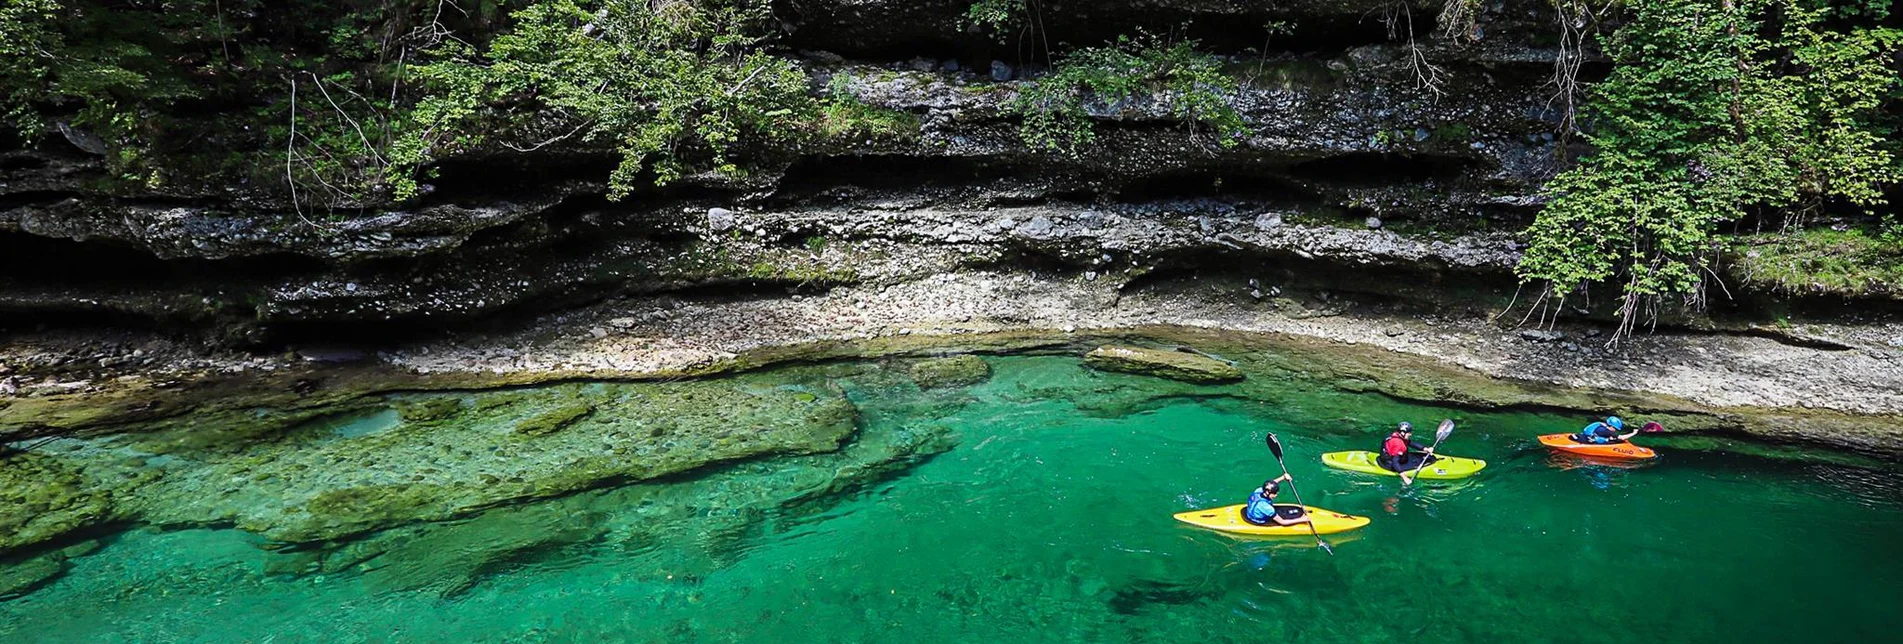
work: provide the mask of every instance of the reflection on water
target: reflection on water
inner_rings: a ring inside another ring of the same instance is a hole
[[[1327,470],[1315,458],[1324,451],[1373,448],[1391,415],[1430,420],[1453,413],[1333,392],[1275,390],[1204,401],[1184,396],[1180,384],[1084,372],[1066,358],[1005,358],[990,381],[971,390],[919,391],[882,374],[842,369],[835,381],[860,409],[854,441],[844,452],[738,462],[660,482],[589,491],[443,523],[404,526],[329,548],[276,552],[237,529],[135,530],[69,562],[69,573],[28,596],[0,604],[0,641],[492,641],[838,641],[842,642],[1105,641],[1847,641],[1891,634],[1889,612],[1903,601],[1903,564],[1893,558],[1903,527],[1898,471],[1688,451],[1669,452],[1657,464],[1629,467],[1549,454],[1527,439],[1575,425],[1577,420],[1527,414],[1458,414],[1460,429],[1441,451],[1489,460],[1489,469],[1472,479],[1401,486],[1398,479]],[[1307,503],[1375,519],[1363,531],[1325,536],[1335,554],[1316,549],[1314,538],[1239,539],[1179,524],[1171,513],[1239,502],[1261,481],[1281,472],[1260,441],[1276,431]],[[384,432],[375,416],[339,427],[339,432]],[[1780,611],[1740,610],[1762,604],[1766,589],[1776,589]],[[787,390],[756,384],[758,396]]]

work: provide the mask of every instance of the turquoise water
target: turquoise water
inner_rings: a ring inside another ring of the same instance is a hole
[[[587,523],[586,535],[487,560],[455,588],[405,588],[357,570],[287,574],[251,535],[230,529],[135,530],[119,535],[43,589],[0,605],[0,640],[41,642],[732,641],[894,642],[1137,641],[1837,641],[1894,639],[1893,611],[1903,604],[1903,470],[1668,449],[1660,463],[1632,469],[1597,466],[1544,453],[1531,437],[1574,427],[1584,420],[1542,415],[1453,412],[1327,391],[1286,391],[1274,405],[1222,395],[1190,395],[1143,378],[1086,373],[1070,358],[1003,358],[991,380],[970,390],[921,393],[841,369],[839,382],[861,407],[864,442],[931,428],[949,430],[958,446],[917,464],[788,503],[785,489],[839,477],[850,466],[824,456],[768,460],[501,511],[431,533],[453,544],[456,530],[561,531]],[[1279,472],[1261,441],[1267,430],[1281,435],[1302,496],[1313,505],[1374,518],[1364,531],[1332,536],[1333,557],[1307,539],[1239,540],[1176,524],[1172,512],[1240,502],[1258,482]],[[1461,426],[1442,452],[1487,459],[1490,467],[1474,480],[1401,489],[1396,480],[1326,470],[1316,459],[1324,451],[1373,448],[1380,424],[1405,419],[1426,427],[1451,414]]]

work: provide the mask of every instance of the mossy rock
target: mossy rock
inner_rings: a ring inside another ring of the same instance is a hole
[[[973,385],[984,381],[991,376],[991,366],[979,357],[970,354],[950,357],[924,360],[914,364],[910,370],[911,376],[921,389],[930,389],[944,387]]]
[[[514,433],[527,436],[541,436],[554,433],[593,413],[595,409],[592,404],[584,402],[576,402],[558,406],[516,422],[513,429]]]
[[[58,458],[27,452],[19,452],[0,458],[0,553],[49,540],[82,528],[110,521],[112,504],[109,492],[96,489],[80,473],[60,462]]]
[[[400,418],[405,422],[413,423],[440,420],[456,415],[462,408],[461,398],[443,396],[420,399],[401,404],[397,407]]]
[[[537,498],[556,497],[608,484],[666,476],[715,463],[776,454],[817,454],[838,450],[855,432],[857,411],[844,394],[810,373],[790,382],[783,374],[660,383],[570,383],[472,396],[478,404],[464,404],[451,422],[404,423],[373,433],[299,432],[282,441],[246,443],[202,458],[187,458],[124,502],[141,520],[168,525],[230,524],[284,544],[325,542],[420,522],[464,518],[493,507]],[[375,402],[385,410],[427,396],[399,395]],[[507,398],[512,404],[482,408],[485,398]],[[469,393],[444,398],[470,399]]]
[[[1244,379],[1244,373],[1236,366],[1196,353],[1137,347],[1112,345],[1100,347],[1085,355],[1084,364],[1100,370],[1151,376],[1194,383],[1209,384],[1235,382]]]

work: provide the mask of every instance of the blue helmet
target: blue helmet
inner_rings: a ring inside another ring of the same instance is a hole
[[[1624,426],[1623,420],[1615,416],[1610,416],[1606,418],[1606,424],[1616,430],[1623,430]]]

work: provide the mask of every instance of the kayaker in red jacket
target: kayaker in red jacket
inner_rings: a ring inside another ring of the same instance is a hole
[[[1411,484],[1410,472],[1431,461],[1433,457],[1432,447],[1425,447],[1411,438],[1411,422],[1401,422],[1394,431],[1383,440],[1381,452],[1377,459],[1377,464],[1386,469],[1399,473],[1405,484]]]

